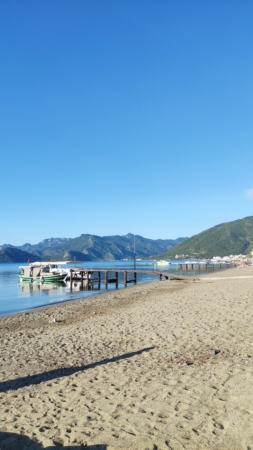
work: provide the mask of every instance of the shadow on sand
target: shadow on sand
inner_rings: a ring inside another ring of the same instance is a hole
[[[115,357],[102,360],[88,365],[66,368],[57,369],[45,372],[40,374],[30,375],[12,380],[8,380],[0,383],[0,393],[8,390],[15,390],[27,386],[38,384],[42,382],[47,382],[59,378],[71,375],[80,371],[84,371],[98,366],[103,365],[110,363],[115,362],[133,357],[136,355],[149,351],[155,348],[154,346],[142,349],[135,352],[126,353],[122,355]],[[1,446],[0,450],[2,450]]]
[[[42,445],[26,436],[14,433],[2,432],[0,430],[0,449],[3,450],[55,450],[56,448],[60,448],[63,450],[106,450],[108,445],[92,445],[88,446],[80,445],[71,445],[65,446],[55,443],[54,446],[47,447],[43,447]]]

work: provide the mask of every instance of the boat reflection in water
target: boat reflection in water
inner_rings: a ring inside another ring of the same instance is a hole
[[[50,296],[50,291],[54,296],[57,291],[57,294],[64,294],[65,292],[65,288],[66,284],[64,282],[50,283],[42,283],[44,282],[39,283],[35,283],[23,282],[24,283],[20,283],[20,288],[22,293],[27,293],[31,295],[34,293],[40,293],[47,294],[47,292]]]
[[[83,280],[83,284],[81,281],[77,281],[73,280],[72,283],[72,288],[70,280],[65,282],[66,293],[76,292],[87,291],[100,291],[101,287],[101,283],[97,280],[95,280],[89,279],[89,283],[87,279],[87,278]]]
[[[78,292],[83,290],[87,290],[88,286],[88,282],[87,279],[85,280],[83,280],[83,287],[82,284],[80,281],[73,281],[72,284],[72,291]],[[70,281],[66,281],[65,284],[66,292],[71,292],[71,285]]]

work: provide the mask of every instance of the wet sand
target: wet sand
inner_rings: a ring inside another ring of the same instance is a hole
[[[154,450],[181,449],[253,450],[253,267],[242,269],[231,269],[202,277],[195,281],[165,281],[139,285],[107,294],[6,317],[0,318],[0,450],[52,449],[56,447],[74,450],[84,448],[105,450],[122,449]]]

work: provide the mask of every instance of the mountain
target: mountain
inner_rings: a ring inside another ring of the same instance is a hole
[[[67,260],[72,260],[74,259],[84,261],[99,260],[108,259],[112,260],[127,259],[133,259],[134,247],[134,235],[130,233],[124,236],[105,236],[101,237],[96,235],[84,234],[76,238],[54,238],[46,239],[35,245],[27,243],[18,247],[19,250],[28,252],[36,256],[37,260],[48,260],[53,259],[54,261]],[[187,238],[169,239],[165,240],[161,239],[154,240],[141,237],[136,234],[135,238],[136,258],[148,258],[153,255],[166,251]]]
[[[184,255],[188,257],[199,258],[210,258],[214,256],[224,256],[242,254],[246,254],[253,249],[253,216],[242,219],[217,225],[194,236],[181,243],[164,253],[155,256],[160,259],[174,259],[176,255]]]
[[[0,251],[0,263],[13,262],[27,262],[29,259],[32,263],[38,260],[38,257],[34,255],[27,252],[22,251],[14,247],[10,247],[8,248],[1,248]]]
[[[48,238],[50,239],[45,239],[37,244],[33,245],[29,244],[31,243],[26,243],[21,246],[17,247],[21,250],[35,254],[39,254],[38,255],[42,252],[44,248],[51,248],[61,244],[65,243],[71,239],[69,238]]]
[[[14,248],[16,247],[10,244],[2,244],[4,245],[0,245],[0,250],[7,248]]]
[[[106,236],[102,237],[94,235],[84,234],[65,243],[55,246],[54,249],[43,248],[44,254],[52,254],[52,250],[54,251],[54,257],[60,252],[70,250],[80,252],[91,260],[108,259],[116,260],[123,259],[133,259],[134,245],[134,235],[130,233],[124,236]],[[177,243],[184,239],[183,237],[176,240],[160,240],[162,239],[154,240],[149,239],[136,235],[135,238],[136,258],[147,258],[159,252],[167,250]]]

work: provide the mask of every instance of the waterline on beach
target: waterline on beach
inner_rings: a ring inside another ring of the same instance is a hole
[[[72,291],[71,293],[69,286],[63,283],[54,284],[30,283],[18,283],[17,277],[20,263],[8,263],[4,264],[0,264],[0,316],[8,315],[41,307],[92,296],[116,290],[114,284],[109,284],[106,290],[102,279],[101,289],[97,290],[95,285],[93,290],[80,290],[80,283],[73,282]],[[178,270],[178,262],[173,262],[169,265],[161,268],[156,266],[154,261],[136,261],[136,269],[141,270],[155,270],[179,275],[198,276],[204,273],[214,272],[211,270],[200,270],[202,271],[191,270],[187,272]],[[92,261],[83,263],[79,268],[84,268],[97,270],[100,269],[119,269],[134,270],[134,261],[100,261],[96,262]],[[137,283],[144,283],[158,280],[156,275],[138,273]],[[124,289],[123,273],[119,278],[118,290]]]

